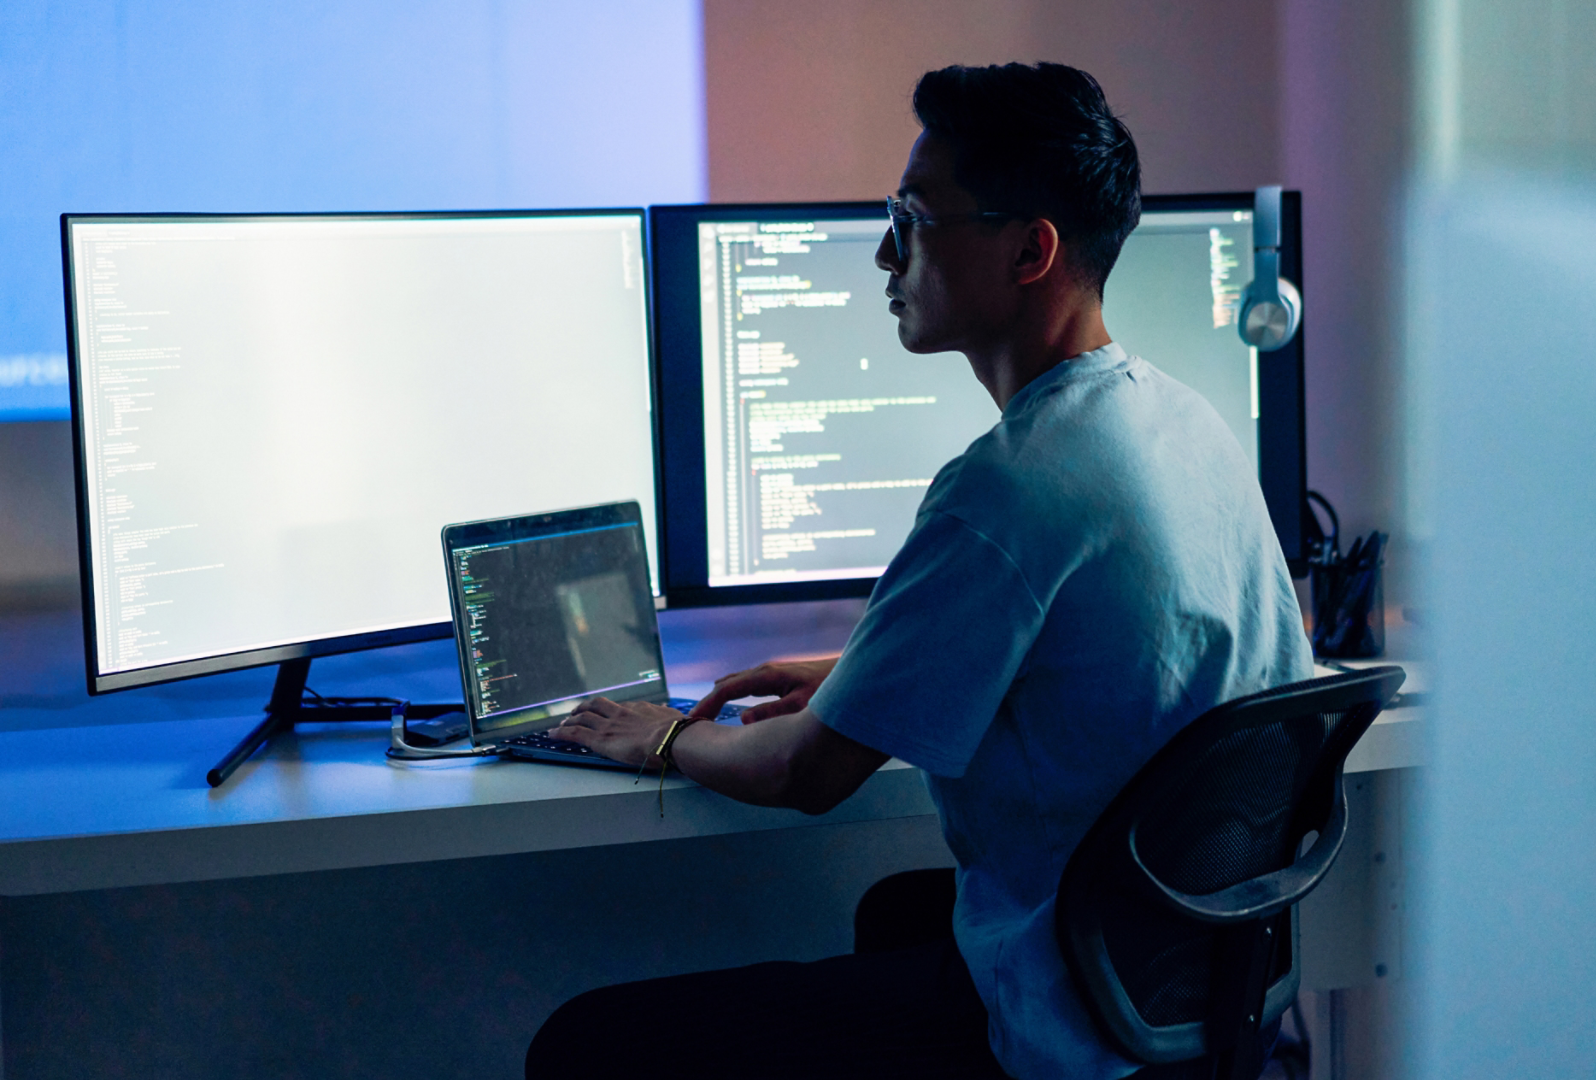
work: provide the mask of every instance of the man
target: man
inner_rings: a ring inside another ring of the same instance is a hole
[[[1104,283],[1141,210],[1136,146],[1090,76],[1067,66],[1011,66],[933,71],[919,82],[913,103],[924,130],[912,150],[878,257],[903,345],[913,353],[959,350],[1002,412],[1001,421],[935,477],[905,545],[882,577],[846,650],[836,661],[768,665],[722,679],[694,715],[746,694],[781,695],[746,714],[746,727],[681,726],[667,756],[687,777],[736,799],[821,813],[843,800],[892,755],[924,768],[958,871],[952,938],[914,948],[657,980],[585,994],[556,1013],[529,1051],[528,1076],[557,1075],[589,1054],[592,1073],[634,1068],[703,1076],[970,1075],[1117,1077],[1136,1071],[1097,1032],[1072,986],[1053,935],[1052,903],[1060,872],[1080,838],[1122,785],[1182,726],[1220,701],[1311,676],[1311,660],[1288,573],[1247,455],[1203,398],[1112,343],[1100,314]],[[596,700],[564,721],[558,734],[628,763],[656,762],[653,753],[681,716],[665,708]]]

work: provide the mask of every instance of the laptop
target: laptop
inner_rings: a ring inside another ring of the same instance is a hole
[[[545,733],[586,700],[601,695],[618,702],[642,701],[687,711],[695,702],[669,697],[639,507],[630,501],[533,515],[447,525],[442,532],[453,623],[472,745],[522,759],[637,771],[576,744],[549,738]],[[733,722],[741,709],[728,706],[716,720]]]

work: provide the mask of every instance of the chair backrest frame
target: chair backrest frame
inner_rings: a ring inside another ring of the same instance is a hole
[[[1406,678],[1401,668],[1386,666],[1279,687],[1227,702],[1204,713],[1181,730],[1137,772],[1090,829],[1061,874],[1054,920],[1060,948],[1093,1017],[1125,1054],[1149,1064],[1172,1063],[1225,1053],[1242,1034],[1230,1030],[1229,1012],[1241,1010],[1242,1027],[1254,1032],[1279,1018],[1295,998],[1300,982],[1296,904],[1323,879],[1339,853],[1347,829],[1344,772],[1346,756]],[[1202,755],[1232,734],[1332,714],[1340,717],[1323,742],[1291,809],[1289,832],[1295,842],[1286,865],[1207,894],[1192,895],[1170,885],[1146,865],[1137,846],[1138,831],[1148,817],[1166,809],[1191,778]],[[1223,987],[1246,983],[1263,998],[1244,1009],[1238,1002],[1203,1018],[1172,1024],[1152,1024],[1137,1010],[1110,955],[1102,918],[1106,889],[1129,889],[1154,902],[1169,918],[1203,924],[1216,933],[1216,950],[1248,951],[1237,944],[1250,939],[1268,945],[1267,978],[1258,986],[1260,969],[1247,976],[1225,966],[1257,962],[1216,955],[1210,1001],[1235,996]],[[1296,854],[1309,832],[1319,834],[1307,853]]]

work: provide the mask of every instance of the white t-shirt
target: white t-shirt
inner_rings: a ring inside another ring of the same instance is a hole
[[[1312,677],[1311,655],[1289,574],[1251,464],[1227,426],[1199,394],[1113,344],[1058,365],[1019,391],[992,430],[939,472],[920,508],[914,529],[880,581],[838,664],[810,703],[823,723],[857,741],[923,768],[958,868],[955,938],[991,1018],[990,1041],[1000,1064],[1015,1077],[1113,1078],[1137,1069],[1101,1038],[1071,983],[1052,929],[1054,900],[1061,871],[1078,842],[1116,793],[1175,732],[1210,707],[1248,693]]]

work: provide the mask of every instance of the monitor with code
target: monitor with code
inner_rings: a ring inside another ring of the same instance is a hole
[[[449,599],[437,572],[436,536],[444,523],[620,500],[637,500],[650,551],[656,550],[656,467],[643,211],[228,216],[63,216],[63,229],[90,689],[96,691],[449,634]]]

